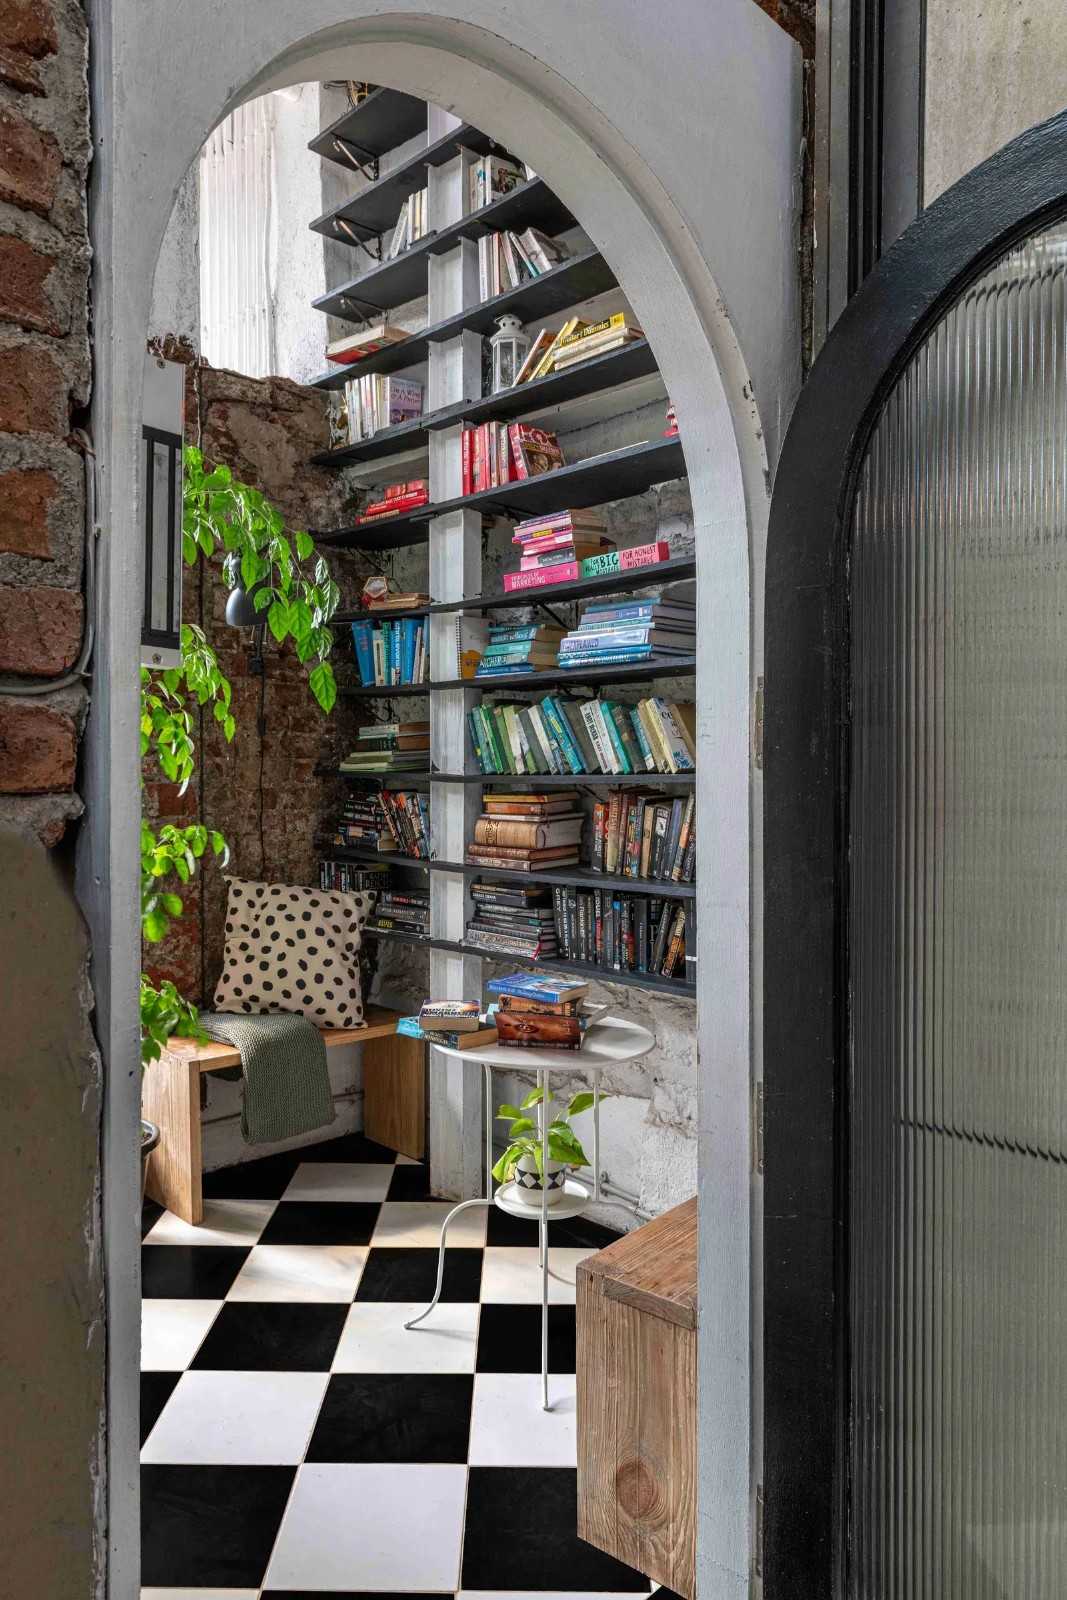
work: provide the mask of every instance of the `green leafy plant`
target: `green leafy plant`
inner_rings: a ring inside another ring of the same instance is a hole
[[[510,1179],[520,1161],[525,1157],[533,1161],[540,1178],[544,1178],[542,1135],[536,1120],[527,1113],[541,1103],[544,1097],[543,1089],[537,1088],[530,1091],[518,1106],[505,1103],[496,1112],[496,1119],[508,1121],[508,1147],[492,1169],[494,1178],[502,1184]],[[548,1158],[573,1169],[587,1167],[589,1163],[580,1140],[570,1125],[571,1118],[589,1109],[595,1101],[591,1091],[579,1091],[572,1096],[565,1111],[549,1120],[548,1127]],[[550,1098],[545,1108],[544,1116],[551,1117],[554,1101]]]
[[[176,876],[182,885],[190,882],[199,860],[210,847],[215,857],[221,857],[221,865],[226,866],[230,852],[222,834],[199,823],[183,826],[164,824],[156,834],[143,818],[141,828],[141,919],[144,938],[150,942],[157,942],[165,936],[173,919],[182,914],[183,904],[180,895],[161,886],[166,879]]]
[[[140,983],[141,1058],[143,1067],[158,1060],[170,1036],[175,1035],[203,1042],[207,1037],[200,1025],[198,1010],[193,1004],[183,998],[171,980],[164,980],[157,988],[146,974],[142,973]]]

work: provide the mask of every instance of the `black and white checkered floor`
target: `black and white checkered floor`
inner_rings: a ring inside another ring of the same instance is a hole
[[[465,1212],[450,1231],[442,1304],[420,1328],[407,1333],[401,1324],[429,1301],[435,1279],[440,1222],[449,1206],[429,1198],[427,1170],[355,1134],[205,1176],[205,1222],[196,1229],[148,1205],[143,1253],[142,1498],[142,1600],[298,1600],[328,1591],[336,1600],[415,1594],[529,1600],[533,1595],[630,1596],[650,1593],[649,1581],[576,1537],[575,1350],[574,1278],[577,1261],[614,1236],[588,1222],[550,1226],[550,1414],[540,1408],[540,1284],[536,1226],[493,1209]]]

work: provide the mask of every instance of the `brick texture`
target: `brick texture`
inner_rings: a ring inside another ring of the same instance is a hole
[[[76,767],[77,737],[75,725],[71,717],[45,704],[0,698],[0,794],[39,794],[73,789]]]
[[[48,277],[56,265],[55,256],[39,251],[25,241],[9,235],[0,235],[0,319],[14,323],[22,328],[57,336],[66,331],[55,312],[47,288]]]
[[[11,553],[46,560],[52,559],[53,552],[49,516],[51,507],[60,491],[57,480],[50,471],[28,469],[0,472],[0,553]]]
[[[54,54],[58,48],[58,34],[54,15],[48,0],[0,0],[0,44],[35,59]]]
[[[39,129],[19,113],[5,107],[0,107],[0,200],[46,216],[54,203],[62,162],[59,144],[51,133]]]
[[[14,587],[0,585],[0,671],[45,676],[60,676],[72,666],[78,656],[82,635],[84,606],[82,596],[69,590],[42,586]]]
[[[68,387],[62,371],[50,354],[34,346],[23,344],[0,350],[0,431],[21,434],[38,432],[65,435],[69,426]]]
[[[11,88],[19,92],[43,96],[45,91],[40,72],[36,64],[29,56],[0,44],[0,80]]]

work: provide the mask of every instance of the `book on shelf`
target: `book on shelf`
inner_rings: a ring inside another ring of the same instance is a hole
[[[327,345],[325,353],[327,360],[336,364],[349,365],[373,355],[385,348],[405,341],[410,338],[409,331],[381,322],[356,333],[350,334]]]
[[[537,701],[511,705],[484,702],[470,709],[466,719],[478,768],[486,775],[624,775],[648,773],[676,774],[695,770],[695,713],[691,703],[671,701],[652,695],[629,706],[604,698],[576,699],[554,692]]]
[[[477,1031],[480,1025],[480,1008],[477,1003],[453,1000],[427,1000],[420,1007],[419,1022],[423,1032],[468,1032]]]
[[[388,880],[388,866],[384,864],[361,863],[330,859],[319,859],[319,887],[326,891],[357,892],[377,894]]]
[[[660,540],[622,550],[602,548],[569,560],[503,574],[504,592],[514,592],[572,582],[655,566],[670,559],[670,547],[666,541]],[[523,543],[524,552],[531,541]]]
[[[429,932],[429,895],[425,892],[398,890],[386,887],[378,896],[373,915],[366,926],[379,931],[411,933],[426,936]]]
[[[554,978],[520,972],[489,980],[485,986],[490,993],[501,997],[512,996],[554,1004],[571,1000],[581,1000],[588,994],[589,984],[586,980],[564,975]]]
[[[486,642],[476,666],[475,677],[502,675],[520,675],[534,671],[549,670],[557,665],[559,646],[566,630],[557,625],[515,624],[494,624],[489,626]]]
[[[555,435],[523,423],[505,423],[491,420],[462,430],[459,440],[462,496],[483,492],[543,474],[564,464],[563,454]]]
[[[508,157],[490,153],[478,157],[468,169],[468,210],[473,213],[527,181],[526,170],[522,164]]]
[[[569,632],[560,645],[559,662],[561,667],[595,664],[602,660],[640,659],[653,654],[691,655],[695,648],[696,620],[695,604],[678,599],[671,605],[669,615],[657,614],[655,608],[634,609],[630,615],[618,615],[619,608],[606,604],[587,604],[577,627]]]
[[[548,817],[542,817],[536,809],[532,808],[528,817],[510,815],[503,817],[484,812],[477,820],[474,827],[474,844],[489,848],[495,846],[525,847],[535,851],[579,843],[584,821],[584,813],[574,812]]]
[[[427,859],[430,853],[429,834],[429,804],[426,796],[415,790],[383,790],[346,801],[336,821],[331,842],[337,848],[359,848],[385,853],[397,852],[418,859]]]
[[[609,318],[577,329],[560,340],[552,354],[552,371],[559,372],[593,358],[643,340],[644,333],[630,318],[628,313],[618,313]]]
[[[431,1044],[443,1045],[451,1049],[463,1050],[480,1048],[497,1042],[497,1029],[490,1019],[496,1013],[490,1012],[476,1030],[463,1033],[435,1030],[428,1032],[423,1030],[417,1017],[400,1017],[397,1022],[397,1034]]]
[[[591,819],[590,870],[614,876],[689,884],[695,880],[695,795],[668,801],[661,796],[616,791],[610,800],[595,802]]]
[[[428,618],[401,618],[377,623],[362,618],[351,624],[354,650],[363,687],[412,685],[425,682],[428,676]]]
[[[345,386],[350,444],[368,439],[381,430],[397,426],[422,416],[424,408],[424,385],[415,379],[393,375],[371,374],[351,379]]]
[[[381,498],[366,505],[356,520],[356,525],[362,525],[404,515],[427,504],[429,499],[428,485],[424,478],[406,483],[389,485]]]
[[[400,209],[387,252],[387,259],[394,259],[428,233],[428,191],[424,188],[409,195]]]
[[[605,970],[669,978],[684,975],[687,943],[695,946],[692,906],[657,896],[574,887],[560,887],[553,890],[557,941],[562,959],[581,961]]]
[[[430,597],[427,593],[417,591],[391,592],[384,598],[366,600],[365,609],[377,612],[387,612],[395,610],[410,610],[430,605]]]
[[[488,233],[478,240],[479,293],[482,302],[519,287],[551,270],[568,256],[564,246],[533,229],[521,233],[507,230]]]

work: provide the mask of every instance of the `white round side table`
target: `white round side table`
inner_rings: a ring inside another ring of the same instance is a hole
[[[542,1276],[542,1407],[548,1411],[548,1282],[549,1276],[548,1221],[574,1218],[595,1202],[631,1211],[631,1207],[601,1197],[599,1109],[601,1076],[604,1069],[638,1059],[654,1048],[654,1036],[647,1028],[624,1016],[609,1015],[592,1019],[578,1051],[538,1049],[494,1044],[466,1050],[436,1046],[465,1064],[481,1066],[484,1075],[486,1195],[458,1203],[447,1215],[442,1225],[436,1283],[433,1297],[425,1310],[403,1326],[410,1331],[427,1318],[439,1302],[443,1283],[447,1231],[454,1218],[469,1208],[496,1206],[511,1216],[539,1223],[539,1264]],[[591,1080],[593,1129],[592,1182],[568,1173],[563,1197],[550,1207],[544,1187],[539,1207],[519,1199],[512,1181],[494,1188],[492,1143],[493,1119],[492,1073],[494,1069],[536,1073],[538,1088],[543,1092],[538,1114],[544,1169],[548,1161],[548,1118],[543,1114],[550,1101],[550,1079],[553,1074],[580,1075]]]

